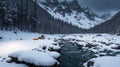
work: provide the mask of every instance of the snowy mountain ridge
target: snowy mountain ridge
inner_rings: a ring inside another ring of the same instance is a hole
[[[105,19],[106,21],[112,19],[119,11],[120,13],[120,10],[116,11],[111,11],[107,13],[102,14],[101,18]]]
[[[119,23],[120,19],[120,11],[116,11],[118,12],[116,13],[111,17],[109,18],[111,19],[109,19],[103,23],[94,27],[95,28],[92,28],[88,31],[92,31],[93,33],[93,30],[95,34],[95,32],[98,33],[119,33],[120,29],[120,21]]]
[[[105,21],[99,17],[95,14],[88,8],[82,8],[78,2],[77,0],[37,0],[38,4],[43,8],[48,11],[51,15],[52,16],[56,19],[59,19],[63,21],[78,27],[84,29],[89,29]]]

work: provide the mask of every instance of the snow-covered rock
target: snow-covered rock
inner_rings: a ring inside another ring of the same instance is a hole
[[[109,56],[106,56],[102,57],[94,58],[90,60],[83,65],[86,67],[120,67],[120,57],[115,57]]]
[[[59,58],[60,57],[60,53],[53,51],[55,52],[48,52],[49,55],[54,58]]]
[[[44,52],[32,51],[18,51],[20,52],[15,52],[10,55],[9,56],[13,58],[17,58],[19,60],[17,61],[24,62],[36,65],[37,66],[52,66],[59,63],[58,62],[57,60],[53,58],[54,56],[52,57],[53,56],[49,56],[53,54],[48,55],[50,54]],[[56,57],[57,56],[55,56],[55,57]]]

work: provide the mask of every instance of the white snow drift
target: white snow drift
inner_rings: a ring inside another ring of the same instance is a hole
[[[56,64],[54,63],[58,63],[58,61],[48,54],[49,53],[35,51],[21,51],[13,53],[9,56],[16,58],[20,61],[22,62],[23,61],[27,63],[35,64],[37,66],[51,66]],[[53,55],[56,56],[56,54]]]
[[[88,60],[94,62],[93,66],[90,67],[120,67],[120,57],[114,57],[110,56],[106,56],[104,57],[94,58],[90,60]],[[83,65],[86,67],[87,67],[87,62]]]

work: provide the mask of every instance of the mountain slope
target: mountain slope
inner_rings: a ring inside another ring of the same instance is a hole
[[[3,22],[0,21],[0,29],[3,30],[14,30],[18,29],[22,31],[36,32],[43,33],[75,33],[82,32],[80,31],[82,30],[77,27],[70,24],[64,22],[58,19],[54,19],[47,11],[39,6],[36,2],[36,0],[32,1],[34,0],[11,0],[13,1],[9,0],[4,0],[5,3],[7,3],[6,8],[7,8],[9,9],[5,10],[9,12],[5,13],[5,20],[3,19],[2,18]]]
[[[80,28],[87,29],[89,29],[103,22],[104,20],[95,15],[89,8],[82,8],[78,2],[77,0],[37,0],[38,4],[47,11],[52,15],[50,16],[52,16],[57,19],[59,19],[68,23],[76,26]]]
[[[120,31],[120,11],[114,15],[111,19],[101,24],[94,27],[95,28],[90,29],[90,32],[97,33],[116,33]]]

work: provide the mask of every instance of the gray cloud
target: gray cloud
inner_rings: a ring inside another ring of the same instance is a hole
[[[86,6],[92,9],[97,12],[102,12],[100,13],[105,12],[116,10],[114,11],[119,10],[120,10],[120,0],[77,0],[80,2],[81,6]]]

